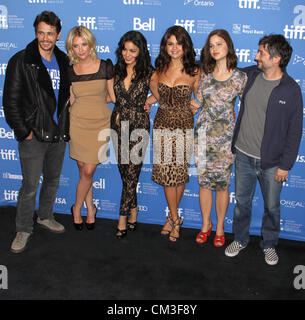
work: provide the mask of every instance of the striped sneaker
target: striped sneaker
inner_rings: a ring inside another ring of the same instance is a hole
[[[274,248],[268,248],[263,250],[265,255],[265,260],[268,265],[275,265],[277,264],[279,259],[277,254]]]
[[[237,241],[233,241],[226,249],[225,251],[225,255],[229,257],[234,257],[238,255],[240,251],[246,247],[247,246],[244,246]]]

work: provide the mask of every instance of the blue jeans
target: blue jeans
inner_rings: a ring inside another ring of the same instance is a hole
[[[274,180],[275,174],[277,167],[264,170],[261,169],[261,160],[248,156],[238,150],[236,151],[235,174],[235,184],[236,200],[237,202],[234,210],[233,231],[235,240],[246,246],[250,240],[249,233],[252,209],[252,202],[255,191],[257,179],[259,181],[264,202],[264,213],[262,221],[262,226],[261,230],[262,234],[262,238],[261,246],[263,249],[270,248],[274,248],[278,242],[278,237],[280,230],[280,195],[283,184]]]
[[[41,174],[43,174],[43,179],[39,197],[39,207],[37,214],[41,220],[42,219],[53,218],[53,207],[59,183],[61,171],[65,153],[66,144],[63,140],[57,143],[39,142],[33,134],[32,140],[25,140],[19,143],[18,147],[22,173],[23,178],[22,185],[19,191],[17,204],[16,225],[16,232],[26,232],[31,233],[33,229],[33,217],[35,206],[36,196]]]

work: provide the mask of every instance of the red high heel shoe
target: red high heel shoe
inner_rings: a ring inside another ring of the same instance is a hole
[[[225,237],[224,233],[223,235],[217,235],[216,233],[214,240],[214,246],[216,247],[220,247],[224,245],[225,243]]]
[[[196,242],[199,244],[202,244],[206,242],[209,235],[210,237],[212,229],[213,224],[214,223],[210,222],[210,227],[208,231],[206,232],[204,232],[200,231],[197,236],[196,238]]]

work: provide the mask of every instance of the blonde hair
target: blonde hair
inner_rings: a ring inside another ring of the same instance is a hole
[[[78,63],[79,61],[78,57],[74,54],[73,49],[73,45],[72,45],[74,37],[83,37],[87,42],[90,49],[90,55],[93,60],[97,59],[96,45],[96,41],[95,37],[91,31],[87,28],[83,26],[76,26],[71,29],[66,40],[66,48],[69,59],[72,64]]]

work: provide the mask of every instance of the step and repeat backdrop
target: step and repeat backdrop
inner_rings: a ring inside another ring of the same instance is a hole
[[[87,26],[95,35],[97,40],[97,51],[100,58],[105,59],[109,58],[116,63],[115,51],[120,37],[129,30],[136,30],[142,32],[147,40],[153,64],[159,52],[160,41],[166,29],[173,25],[181,25],[191,34],[198,59],[208,34],[214,29],[224,28],[229,32],[234,42],[239,67],[244,67],[255,63],[254,58],[256,54],[259,40],[264,34],[277,33],[283,34],[290,42],[294,50],[287,72],[297,81],[305,96],[305,0],[215,0],[211,1],[189,0],[6,0],[0,0],[0,160],[0,206],[16,205],[19,190],[22,180],[17,144],[13,132],[6,123],[2,105],[3,86],[7,64],[10,57],[22,49],[35,37],[33,23],[37,14],[44,10],[54,11],[62,20],[62,33],[57,45],[65,52],[65,41],[70,28],[79,25]],[[283,189],[281,197],[281,230],[280,237],[295,240],[305,241],[305,135],[303,135],[300,150],[295,164]],[[162,225],[169,210],[164,196],[163,187],[151,181],[152,161],[152,143],[149,144],[137,189],[139,213],[139,222]],[[113,219],[118,219],[122,184],[111,145],[108,162],[98,166],[94,178],[93,186],[95,203],[99,210],[98,217]],[[69,158],[68,147],[61,176],[59,188],[53,212],[68,214],[75,199],[75,192],[78,179],[78,170],[75,161]],[[184,196],[179,207],[179,214],[184,217],[184,227],[199,229],[202,223],[199,201],[199,188],[194,163],[191,164],[190,181],[186,186]],[[262,196],[258,186],[253,203],[253,216],[250,233],[259,236],[261,227],[261,218],[264,210]],[[235,199],[234,167],[229,191],[230,202],[225,223],[225,232],[232,232],[232,224]],[[158,103],[152,107],[150,118],[153,125]],[[215,226],[216,218],[215,209],[213,206],[212,219]],[[238,112],[238,100],[235,111]],[[82,214],[86,214],[85,206]]]

